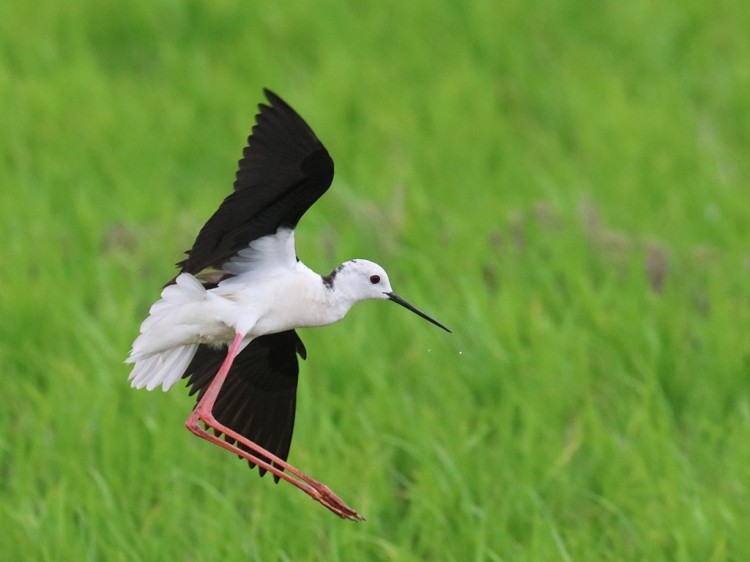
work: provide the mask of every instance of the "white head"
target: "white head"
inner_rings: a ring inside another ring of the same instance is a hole
[[[388,275],[382,267],[370,261],[362,259],[346,261],[338,267],[329,275],[323,278],[324,284],[342,297],[354,303],[365,300],[374,299],[388,299],[387,293],[392,292]]]
[[[350,306],[360,301],[373,299],[384,300],[390,300],[408,309],[434,324],[449,332],[450,330],[424,313],[414,307],[393,292],[388,276],[384,269],[376,263],[362,259],[355,259],[343,263],[330,274],[322,278],[324,285],[329,289],[335,292],[336,296]]]

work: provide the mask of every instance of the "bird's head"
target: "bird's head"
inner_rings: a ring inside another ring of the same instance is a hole
[[[406,308],[432,323],[449,332],[449,329],[413,306],[393,292],[388,276],[384,269],[376,263],[362,259],[356,259],[345,262],[324,279],[325,284],[343,298],[347,300],[352,304],[365,300],[375,299],[380,300],[389,300]]]

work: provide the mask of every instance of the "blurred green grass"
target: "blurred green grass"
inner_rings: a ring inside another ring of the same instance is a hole
[[[6,270],[0,290],[0,353],[3,387],[0,429],[0,552],[9,560],[746,560],[750,555],[749,277],[750,9],[737,2],[409,2],[284,2],[266,6],[225,1],[24,3],[12,0],[0,4],[0,246]],[[300,225],[298,254],[322,274],[351,257],[367,257],[385,265],[398,292],[454,329],[452,337],[388,305],[363,304],[340,324],[302,333],[311,355],[302,368],[292,463],[325,482],[369,519],[361,526],[342,522],[288,486],[259,479],[234,458],[192,437],[182,426],[193,403],[179,387],[165,395],[130,390],[123,360],[150,303],[199,228],[228,190],[263,85],[278,91],[310,122],[337,162],[335,185]]]

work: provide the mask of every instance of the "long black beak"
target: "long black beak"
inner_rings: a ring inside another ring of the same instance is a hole
[[[415,313],[421,317],[446,331],[450,333],[452,331],[442,324],[430,317],[426,314],[415,307],[394,293],[392,292],[390,293],[385,293],[389,300],[398,304]]]

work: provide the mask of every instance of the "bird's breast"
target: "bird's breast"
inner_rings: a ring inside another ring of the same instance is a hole
[[[327,292],[319,276],[306,268],[291,273],[262,279],[257,278],[243,284],[239,279],[233,283],[224,283],[215,289],[218,295],[232,302],[234,311],[229,320],[236,330],[254,337],[299,328],[325,326],[342,318],[346,311],[340,307],[331,305]]]

